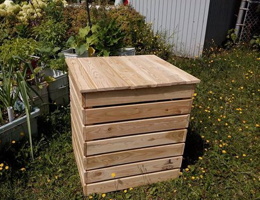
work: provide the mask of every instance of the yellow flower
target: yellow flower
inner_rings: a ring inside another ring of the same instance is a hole
[[[90,194],[89,199],[93,199],[93,195],[92,197]]]
[[[9,166],[6,166],[5,169],[8,170],[9,168]]]
[[[0,171],[3,170],[2,166],[1,168],[0,166]]]
[[[224,150],[222,150],[222,153],[224,154],[228,153]]]
[[[187,168],[184,170],[188,172],[189,170],[189,168]]]
[[[111,177],[114,178],[116,175],[116,173],[111,173]]]
[[[246,154],[242,154],[243,158],[244,157],[248,156]]]
[[[259,60],[260,60],[260,56],[259,58],[256,59]]]
[[[11,143],[14,144],[17,142],[13,140]]]
[[[130,191],[134,189],[132,187],[128,189],[130,190]]]
[[[228,138],[231,138],[231,135],[228,135]]]
[[[124,193],[127,193],[127,190],[124,190]]]
[[[195,177],[193,176],[190,178],[193,180],[195,180]]]
[[[101,196],[104,198],[105,196],[106,198],[106,194],[104,192]]]
[[[200,157],[199,156],[199,160],[202,160],[204,158]]]
[[[26,171],[26,168],[22,168],[19,170],[23,171]]]
[[[4,163],[2,163],[1,162],[0,167],[3,167],[4,165]]]

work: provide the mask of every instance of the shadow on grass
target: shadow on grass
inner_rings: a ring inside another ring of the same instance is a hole
[[[196,131],[189,129],[188,130],[186,141],[183,158],[182,166],[181,168],[183,169],[187,167],[188,165],[192,165],[195,164],[199,157],[203,155],[205,147],[206,148],[207,148],[207,144],[205,142],[197,132],[198,131],[194,130]]]

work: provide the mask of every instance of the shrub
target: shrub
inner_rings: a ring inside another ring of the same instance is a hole
[[[91,16],[94,24],[105,18],[112,21],[113,19],[117,23],[120,30],[124,33],[123,44],[125,47],[129,46],[136,47],[136,54],[153,54],[157,55],[162,58],[167,60],[172,54],[172,46],[166,44],[166,38],[161,34],[157,34],[153,33],[151,24],[146,23],[144,16],[141,15],[130,6],[121,6],[116,8],[106,9],[105,7],[101,7],[98,9],[91,9]]]
[[[46,43],[47,43],[53,47],[58,46],[64,46],[64,41],[66,41],[66,33],[67,25],[63,22],[56,22],[56,21],[52,19],[48,19],[50,20],[43,21],[40,25],[33,27],[33,36],[34,36],[36,40]]]
[[[65,7],[63,13],[63,19],[64,23],[68,25],[68,28],[66,32],[66,37],[69,38],[69,37],[74,35],[75,36],[79,31],[79,29],[85,27],[87,24],[87,20],[86,9],[82,6],[77,7],[67,6],[69,7]]]

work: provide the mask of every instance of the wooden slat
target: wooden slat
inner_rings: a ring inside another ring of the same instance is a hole
[[[169,77],[167,78],[174,80],[175,78],[175,82],[178,82],[178,84],[196,84],[200,82],[200,80],[186,72],[158,57],[153,55],[148,55],[144,57],[143,58],[144,62],[146,62],[150,64],[155,63],[154,68],[161,73],[166,74],[164,75]]]
[[[87,154],[86,153],[86,151],[85,153],[86,148],[84,148],[84,144],[85,145],[83,140],[82,139],[82,133],[81,135],[79,129],[77,125],[74,124],[76,123],[72,121],[71,123],[72,131],[73,129],[72,134],[72,135],[77,141],[78,147],[80,151],[82,156]]]
[[[155,146],[167,144],[171,144],[176,143],[185,142],[187,130],[185,129],[181,129],[183,130],[179,130],[162,132],[147,134],[138,135],[123,137],[108,139],[102,140],[92,141],[85,143],[84,142],[84,147],[86,154],[83,155],[88,156],[92,155],[112,152],[126,150]]]
[[[119,152],[104,154],[99,155],[95,156],[84,157],[83,161],[85,170],[95,169],[99,168],[112,166],[122,164],[126,164],[128,163],[154,159],[166,157],[183,155],[184,147],[184,143],[179,143],[177,144],[167,145],[138,149]]]
[[[80,122],[80,124],[84,125],[85,121],[85,117],[83,116],[85,116],[83,110],[80,106],[78,101],[75,96],[74,93],[73,89],[72,88],[70,89],[71,93],[71,98],[70,103],[71,109],[74,109],[78,117],[78,119]]]
[[[175,86],[162,87],[150,88],[144,88],[132,90],[128,90],[108,91],[102,92],[84,93],[82,97],[86,100],[85,101],[84,107],[88,107],[108,105],[124,104],[129,103],[144,102],[160,100],[182,99],[187,98],[191,98],[194,92],[195,85],[177,85]]]
[[[94,170],[86,171],[84,175],[86,183],[100,182],[101,181],[115,179],[136,175],[144,174],[158,171],[162,171],[179,168],[181,167],[182,160],[182,156],[177,156],[179,157],[172,157],[154,160],[123,165],[113,167],[105,168]],[[112,177],[112,173],[114,173],[116,177]]]
[[[179,129],[183,129],[188,127],[189,119],[189,114],[187,115],[174,116],[166,117],[156,118],[137,120],[122,122],[114,123],[110,123],[97,125],[93,125],[85,126],[83,131],[85,141],[87,141],[104,138],[108,138],[118,136],[131,135],[141,133],[146,133],[153,132],[170,130]]]
[[[79,152],[78,146],[77,146],[75,138],[72,137],[72,143],[73,147],[74,155],[76,162],[80,178],[80,179],[82,186],[85,185],[85,171],[83,167],[83,163],[80,157],[81,154]]]
[[[120,121],[134,119],[146,118],[155,117],[175,115],[182,114],[186,114],[190,113],[190,111],[192,102],[191,98],[186,100],[171,101],[159,102],[149,103],[129,105],[109,107],[99,108],[88,109],[82,110],[84,116],[85,125],[90,124],[107,122]]]
[[[84,103],[85,99],[84,100],[82,94],[78,92],[77,85],[75,85],[74,80],[73,82],[71,78],[69,78],[70,86],[70,99],[73,98],[76,100],[78,106],[82,108],[84,107],[83,101]]]
[[[113,66],[113,68],[120,76],[123,80],[129,84],[130,88],[141,88],[148,87],[151,85],[157,85],[155,81],[153,80],[145,79],[138,73],[136,73],[136,70],[131,68],[121,59],[117,57],[110,57],[110,59],[107,59],[103,57],[102,59],[110,66]]]
[[[144,86],[147,87],[155,87],[163,85],[163,86],[167,86],[171,85],[172,82],[169,82],[166,78],[166,77],[162,75],[160,71],[154,69],[154,66],[150,64],[148,65],[147,66],[147,62],[143,62],[143,57],[139,56],[132,56],[130,57],[120,57],[116,59],[120,60],[125,66],[127,66],[128,71],[130,69],[134,71],[136,72],[134,73],[141,75],[141,76],[143,79],[151,82],[151,84],[147,85]],[[135,81],[135,79],[132,80]],[[136,89],[136,87],[133,88]]]
[[[184,83],[182,77],[177,74],[176,74],[175,70],[176,70],[174,66],[172,69],[170,69],[158,64],[158,63],[153,61],[151,58],[155,57],[153,55],[149,55],[147,56],[143,56],[141,60],[139,57],[140,56],[126,58],[124,58],[132,61],[132,63],[137,63],[140,65],[141,69],[142,70],[148,71],[148,73],[151,73],[154,79],[157,80],[157,86],[165,86],[176,85],[172,83],[181,84],[183,84]],[[145,66],[145,68],[142,68],[141,66]],[[158,76],[159,74],[159,78]]]
[[[152,173],[141,175],[135,176],[119,179],[107,181],[96,183],[85,185],[84,188],[85,195],[88,195],[92,193],[104,193],[112,191],[121,190],[126,189],[131,187],[135,187],[148,184],[169,180],[177,178],[179,175],[180,170],[178,169],[172,169],[174,170],[169,170],[165,171]]]
[[[78,59],[82,66],[82,69],[84,69],[91,79],[91,80],[94,84],[96,88],[96,91],[102,91],[111,90],[118,89],[116,90],[126,89],[130,88],[130,87],[108,64],[101,59],[97,58],[92,58],[94,59]],[[84,93],[84,89],[80,91]]]
[[[69,76],[76,82],[78,87],[80,91],[83,90],[85,89],[83,88],[87,88],[88,92],[95,91],[97,91],[97,89],[86,72],[83,69],[77,58],[66,58],[65,60],[68,66],[69,70]]]

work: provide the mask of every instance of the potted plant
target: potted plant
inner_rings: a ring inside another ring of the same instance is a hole
[[[20,140],[22,135],[28,133],[29,138],[31,147],[31,154],[33,159],[32,144],[32,135],[37,135],[37,122],[36,118],[40,115],[40,110],[36,108],[32,109],[29,102],[30,91],[30,87],[26,81],[26,69],[22,71],[19,69],[17,70],[10,66],[8,69],[0,67],[0,123],[0,139],[1,141],[0,146],[0,150],[5,145],[10,142]]]
[[[84,57],[93,56],[95,52],[95,50],[93,47],[98,41],[97,35],[96,34],[98,30],[98,25],[95,25],[91,26],[87,26],[83,28],[81,28],[76,36],[72,36],[68,39],[67,44],[70,48],[66,50],[62,51],[65,57]]]
[[[5,69],[14,68],[18,68],[23,70],[25,74],[25,77],[32,87],[31,90],[31,100],[33,105],[39,107],[42,113],[49,113],[49,100],[46,81],[50,81],[50,77],[45,76],[43,73],[43,69],[40,63],[40,57],[37,56],[39,46],[42,46],[38,42],[33,39],[29,38],[15,38],[10,40],[6,40],[0,47],[0,62]]]

